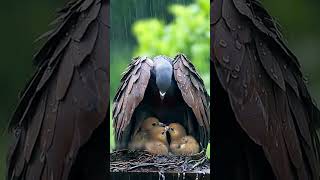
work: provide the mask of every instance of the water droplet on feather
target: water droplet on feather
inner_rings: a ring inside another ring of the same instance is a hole
[[[235,71],[238,72],[240,72],[240,66],[238,65],[235,66]]]
[[[236,48],[239,50],[240,50],[242,46],[240,42],[237,40],[235,46],[236,44]]]
[[[225,63],[229,63],[230,61],[230,57],[228,56],[223,56],[223,60]]]
[[[227,45],[226,41],[222,40],[220,40],[219,44],[221,45],[219,46],[226,48],[227,46]]]

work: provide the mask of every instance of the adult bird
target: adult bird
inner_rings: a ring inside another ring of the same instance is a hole
[[[14,140],[8,154],[8,164],[7,179],[25,180],[46,179],[58,180],[75,179],[105,179],[105,171],[107,133],[108,95],[109,88],[108,79],[109,71],[108,60],[108,33],[109,29],[108,24],[109,0],[77,0],[69,3],[59,11],[59,15],[55,21],[56,27],[41,37],[47,39],[40,51],[35,55],[36,71],[21,95],[19,103],[9,125],[9,130],[14,134]]]
[[[320,125],[319,111],[313,103],[304,81],[297,58],[293,54],[283,42],[278,27],[258,0],[212,0],[211,5],[211,45],[212,49],[211,60],[213,64],[211,70],[214,74],[213,83],[214,90],[213,101],[214,122],[213,129],[213,145],[215,165],[214,174],[217,178],[225,179],[270,180],[275,179],[298,180],[319,180],[320,167],[319,169],[319,142],[316,132]]]
[[[152,116],[157,117],[163,124],[169,124],[172,122],[178,122],[184,126],[189,134],[192,134],[201,144],[202,148],[206,148],[209,140],[210,124],[209,97],[204,86],[203,81],[190,61],[183,54],[179,54],[174,59],[164,56],[155,56],[152,61],[149,57],[139,57],[134,59],[128,67],[121,80],[121,84],[115,96],[113,103],[113,115],[116,144],[116,149],[122,149],[127,148],[128,143],[132,138],[132,136],[137,128],[146,117]]]

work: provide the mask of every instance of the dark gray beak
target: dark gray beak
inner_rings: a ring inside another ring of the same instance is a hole
[[[164,92],[159,91],[161,100],[163,100],[165,96],[166,92],[162,93]]]

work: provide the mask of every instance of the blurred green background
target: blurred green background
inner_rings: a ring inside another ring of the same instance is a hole
[[[23,87],[27,80],[31,77],[33,71],[32,62],[32,56],[39,46],[33,42],[37,37],[49,29],[48,23],[52,21],[55,16],[55,10],[63,5],[68,0],[44,0],[10,1],[1,1],[0,12],[0,76],[0,127],[2,133],[17,102],[18,93]],[[318,18],[320,14],[318,7],[320,7],[320,1],[316,0],[263,0],[267,8],[274,17],[279,21],[282,26],[283,32],[290,48],[297,56],[301,63],[303,72],[309,81],[310,91],[317,102],[320,103],[320,76],[318,54],[320,51],[320,26]],[[190,0],[111,0],[111,4],[112,8],[111,13],[115,13],[119,15],[111,17],[112,28],[111,37],[112,48],[111,59],[116,59],[119,61],[112,61],[111,67],[119,66],[119,69],[111,68],[112,76],[111,80],[112,88],[117,86],[118,80],[112,77],[119,76],[123,69],[129,62],[132,56],[136,55],[138,46],[133,31],[133,24],[138,20],[143,20],[147,18],[157,18],[167,25],[174,21],[174,15],[170,13],[169,6],[173,4],[189,5],[196,1]],[[5,164],[5,156],[7,149],[9,138],[1,133],[0,140],[0,180],[4,180]],[[169,47],[177,46],[177,44],[173,43]],[[190,18],[189,23],[193,23],[193,18]],[[201,69],[201,65],[197,65],[197,69]],[[112,89],[110,93],[115,93]]]

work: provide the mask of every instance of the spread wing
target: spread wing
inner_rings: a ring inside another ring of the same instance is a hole
[[[304,82],[297,59],[283,43],[277,27],[272,19],[257,0],[248,1],[242,0],[214,0],[211,6],[211,19],[213,54],[212,59],[219,79],[224,89],[228,94],[231,105],[237,120],[241,127],[256,144],[261,146],[267,159],[268,160],[277,179],[309,179],[308,175],[319,180],[319,162],[316,131],[316,124],[319,124],[319,111],[314,105]]]
[[[109,0],[79,0],[68,4],[61,12],[55,23],[57,27],[44,35],[47,39],[43,47],[35,57],[37,69],[33,77],[21,95],[20,101],[10,123],[10,128],[15,134],[14,141],[8,155],[8,179],[67,179],[72,166],[76,159],[79,150],[90,138],[94,130],[105,120],[108,107],[108,70],[108,26],[108,12]]]
[[[173,62],[174,73],[174,77],[181,92],[183,98],[187,105],[191,108],[194,115],[196,119],[188,118],[188,121],[197,121],[199,128],[197,133],[199,134],[199,138],[203,147],[207,147],[209,141],[210,131],[210,99],[205,88],[203,81],[200,76],[197,72],[192,64],[183,54],[178,54],[175,58]],[[188,122],[189,126],[193,124],[192,122]],[[192,127],[189,127],[190,130]]]
[[[129,124],[130,124],[132,116],[135,110],[144,97],[145,91],[148,85],[149,80],[151,76],[151,71],[153,67],[153,61],[146,57],[139,57],[134,59],[128,67],[123,76],[121,80],[121,84],[115,96],[113,103],[113,126],[114,126],[117,148],[121,148],[125,147],[128,141],[130,130]]]

